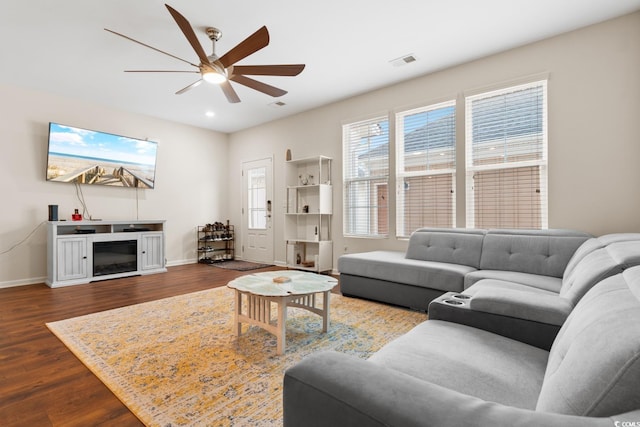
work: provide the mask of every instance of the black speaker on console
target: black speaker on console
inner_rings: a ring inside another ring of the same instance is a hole
[[[48,205],[48,220],[51,221],[58,221],[58,205]]]

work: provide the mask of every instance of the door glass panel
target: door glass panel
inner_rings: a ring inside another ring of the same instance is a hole
[[[248,218],[249,222],[248,227],[251,229],[266,229],[266,172],[266,167],[260,167],[258,168],[250,169],[248,172],[247,188],[248,204]]]

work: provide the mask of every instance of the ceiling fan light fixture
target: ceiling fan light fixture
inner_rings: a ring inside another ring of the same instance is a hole
[[[216,84],[220,84],[226,81],[227,77],[223,74],[219,72],[212,70],[205,72],[202,75],[203,80],[204,80],[209,83]]]

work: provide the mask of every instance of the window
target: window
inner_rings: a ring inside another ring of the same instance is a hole
[[[259,167],[248,170],[247,186],[248,206],[248,229],[266,229],[267,226],[266,221],[267,210],[266,212],[266,167]]]
[[[427,226],[438,227],[455,227],[455,172],[456,164],[455,101],[438,104],[396,114],[396,184],[397,188],[396,233],[398,237],[408,237],[418,228]]]
[[[466,181],[467,227],[486,228],[548,228],[547,195],[547,87],[546,80],[505,89],[466,97]]]
[[[383,237],[389,234],[388,186],[389,178],[389,149],[388,118],[384,116],[349,124],[343,125],[343,193],[344,197],[343,208],[343,232],[345,236],[374,237]]]

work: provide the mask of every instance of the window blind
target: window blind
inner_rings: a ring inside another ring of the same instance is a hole
[[[359,236],[378,237],[387,236],[389,232],[388,184],[389,178],[389,124],[386,116],[371,119],[343,125],[343,232],[345,236]]]
[[[548,228],[547,199],[547,115],[546,80],[528,84],[466,97],[466,120],[467,226],[481,228]]]
[[[455,178],[456,156],[455,113],[455,101],[447,102],[402,112],[396,114],[396,182],[397,186],[396,233],[398,237],[409,237],[412,232],[421,227],[429,226],[436,227],[455,227]]]

